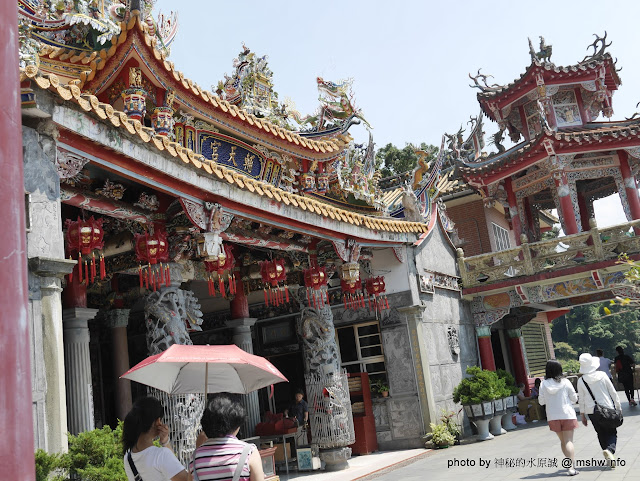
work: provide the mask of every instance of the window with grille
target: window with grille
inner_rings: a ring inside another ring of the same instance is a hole
[[[509,234],[508,230],[492,222],[492,229],[494,238],[495,248],[496,251],[501,251],[505,250],[510,249],[510,245]],[[511,276],[515,276],[515,270],[511,266],[506,273],[506,275]]]
[[[342,367],[350,373],[365,372],[369,374],[370,379],[381,379],[386,380],[386,368],[384,359],[379,322],[375,321],[343,327],[336,328],[336,338],[341,355]]]

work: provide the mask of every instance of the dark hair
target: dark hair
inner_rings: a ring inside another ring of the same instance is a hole
[[[558,361],[554,360],[548,360],[546,366],[545,379],[553,379],[559,382],[562,376],[563,370],[562,365]]]
[[[294,395],[301,394],[304,396],[304,392],[302,388],[298,388],[294,391]]]
[[[202,416],[201,423],[203,429],[208,438],[214,438],[223,437],[233,433],[237,429],[244,423],[246,416],[246,412],[244,407],[240,402],[238,398],[227,393],[221,393],[216,395],[209,403]]]
[[[601,349],[596,349],[596,353],[597,357],[602,357],[604,355],[604,351]]]
[[[618,346],[615,348],[618,353],[621,354],[624,352],[624,351],[622,346]]]
[[[131,410],[126,416],[124,420],[122,437],[123,449],[125,453],[134,447],[137,442],[140,435],[149,431],[156,420],[164,417],[164,409],[160,401],[153,397],[149,396],[137,400],[134,404]]]
[[[537,385],[541,384],[542,381],[541,378],[535,378],[534,383],[534,385],[538,386]]]

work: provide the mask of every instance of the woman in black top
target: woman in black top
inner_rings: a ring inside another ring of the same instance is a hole
[[[625,354],[622,347],[619,346],[615,348],[619,355],[615,357],[616,372],[618,373],[618,380],[623,386],[630,406],[636,406],[637,404],[634,398],[634,374],[635,362],[629,355]]]

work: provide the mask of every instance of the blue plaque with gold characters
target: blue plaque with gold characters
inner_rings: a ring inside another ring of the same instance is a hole
[[[265,163],[265,159],[262,153],[252,148],[252,147],[237,140],[220,134],[200,131],[198,135],[200,151],[204,157],[228,168],[233,169],[255,179],[260,179]]]

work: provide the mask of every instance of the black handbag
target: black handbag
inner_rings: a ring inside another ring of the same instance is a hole
[[[581,378],[585,386],[593,399],[595,404],[592,422],[596,423],[600,426],[610,430],[615,429],[623,424],[623,417],[622,412],[617,410],[615,407],[615,403],[611,397],[614,408],[609,408],[598,404],[589,386],[585,380]]]

